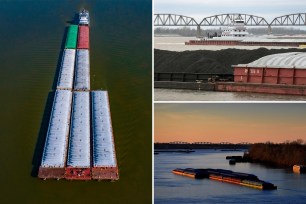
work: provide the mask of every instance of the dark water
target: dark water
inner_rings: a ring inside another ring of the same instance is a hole
[[[0,39],[1,50],[0,55],[0,118],[0,166],[1,170],[0,181],[0,203],[120,203],[124,202],[133,203],[148,203],[152,201],[151,144],[151,60],[151,0],[136,1],[128,0],[106,1],[36,1],[32,0],[22,1],[2,1],[0,3],[0,22],[1,26]],[[91,85],[92,89],[107,89],[109,93],[120,178],[118,182],[99,182],[93,181],[85,182],[71,181],[43,181],[36,178],[32,167],[38,164],[38,160],[45,135],[53,94],[54,80],[57,70],[65,28],[78,10],[83,6],[90,11],[91,19],[91,28],[90,39]]]
[[[187,154],[181,153],[161,153],[158,155],[154,155],[154,178],[154,183],[155,187],[154,192],[155,203],[305,203],[306,195],[306,175],[292,173],[291,169],[269,168],[258,164],[242,163],[238,163],[230,166],[225,158],[228,155],[242,155],[244,152],[226,152],[211,150],[198,150],[194,153]],[[277,190],[269,191],[264,191],[232,184],[224,183],[208,179],[202,179],[198,180],[173,174],[170,171],[176,168],[189,168],[217,168],[228,169],[234,171],[249,173],[257,175],[260,179],[271,182],[279,187]]]

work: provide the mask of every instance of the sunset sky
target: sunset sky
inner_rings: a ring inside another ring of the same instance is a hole
[[[287,140],[291,140],[302,139],[306,142],[306,104],[297,103],[291,104],[274,103],[266,104],[259,103],[255,104],[241,104],[237,103],[231,104],[207,104],[155,104],[155,125],[154,142],[161,142],[183,141],[188,142],[229,142],[233,143],[248,142],[283,142]]]

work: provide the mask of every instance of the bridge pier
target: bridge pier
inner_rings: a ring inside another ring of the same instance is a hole
[[[201,32],[201,28],[200,25],[197,25],[197,32],[196,36],[197,38],[201,38],[202,36]]]
[[[272,30],[271,25],[268,25],[268,35],[272,34]]]

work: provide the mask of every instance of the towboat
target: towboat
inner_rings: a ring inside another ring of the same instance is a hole
[[[248,31],[247,33],[247,27],[246,29],[244,20],[240,19],[235,19],[231,24],[229,27],[223,29],[222,31],[221,38],[235,38],[248,37],[249,35]]]
[[[89,12],[86,10],[84,9],[83,8],[79,14],[79,24],[82,25],[89,25],[90,21],[89,16]]]
[[[304,165],[294,165],[293,168],[293,172],[296,173],[306,173],[306,166]]]

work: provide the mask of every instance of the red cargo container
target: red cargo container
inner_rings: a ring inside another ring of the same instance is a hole
[[[89,49],[89,27],[84,25],[80,26],[79,25],[78,34],[78,40],[77,49]]]

